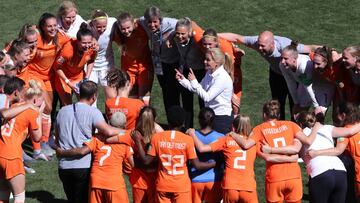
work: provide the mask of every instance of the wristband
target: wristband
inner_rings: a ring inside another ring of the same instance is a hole
[[[65,83],[68,84],[70,83],[70,80],[69,79],[65,79]]]

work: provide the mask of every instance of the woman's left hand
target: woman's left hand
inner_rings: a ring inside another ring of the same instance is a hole
[[[190,67],[189,70],[188,79],[189,81],[196,80],[196,78],[194,74],[192,69]]]

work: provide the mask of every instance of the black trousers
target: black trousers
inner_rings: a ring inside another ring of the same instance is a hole
[[[345,171],[335,170],[329,170],[313,178],[310,178],[309,182],[309,186],[310,202],[313,203],[336,203],[345,202],[346,198],[347,186],[347,175]]]
[[[185,122],[185,129],[193,127],[194,108],[193,97],[193,93],[186,89],[181,86],[175,77],[176,74],[175,69],[180,66],[177,64],[166,64],[162,63],[163,71],[163,75],[157,75],[158,80],[162,89],[163,97],[164,104],[166,113],[170,107],[175,105],[179,106],[182,105],[187,114]],[[199,82],[201,81],[205,74],[205,70],[193,70],[196,77]],[[204,108],[204,103],[202,99],[199,98],[199,104],[200,108]],[[187,77],[190,70],[186,69],[183,72],[184,76]]]
[[[213,122],[213,124],[212,128],[216,131],[225,134],[229,133],[231,130],[232,124],[234,117],[233,115],[229,116],[225,115],[220,115],[222,116],[215,116]]]
[[[290,98],[289,99],[289,103],[290,109],[291,114],[292,115],[292,109],[294,104],[293,100],[290,94],[288,89],[287,84],[283,76],[276,73],[270,69],[269,72],[269,83],[272,96],[272,99],[277,99],[280,103],[280,120],[285,120],[285,113],[286,97]],[[291,115],[292,121],[293,119]]]
[[[63,188],[68,200],[68,202],[73,203],[87,203],[88,201],[89,182],[90,168],[84,168],[80,169],[58,169],[59,177],[63,184]]]

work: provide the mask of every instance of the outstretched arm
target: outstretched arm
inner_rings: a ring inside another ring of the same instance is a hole
[[[235,43],[244,44],[245,42],[245,37],[241,35],[233,33],[218,33],[218,36],[231,42]]]
[[[212,168],[216,166],[216,162],[215,161],[211,162],[207,163],[209,162],[201,162],[197,159],[199,158],[194,158],[196,159],[192,159],[190,160],[192,165],[197,169],[200,170],[208,170],[206,169]]]
[[[66,150],[59,148],[56,149],[56,155],[59,157],[82,157],[90,153],[91,151],[89,147],[87,146],[82,146],[84,147],[75,148]]]
[[[256,144],[255,140],[254,140],[250,138],[246,139],[239,135],[234,132],[232,132],[228,134],[232,135],[231,136],[237,143],[240,147],[244,149],[248,149],[255,145]]]
[[[186,133],[192,137],[194,141],[196,148],[200,153],[209,152],[213,151],[212,150],[210,146],[211,145],[206,145],[201,142],[195,134],[195,130],[193,129],[188,129]]]
[[[343,153],[345,150],[347,146],[347,144],[341,142],[336,144],[338,145],[334,148],[325,149],[321,150],[310,150],[306,153],[312,158],[313,158],[317,156],[337,156]]]
[[[291,155],[298,154],[302,146],[301,142],[299,140],[295,139],[293,145],[290,145],[282,147],[270,147],[267,143],[263,143],[262,148],[262,152],[266,154],[272,154],[287,155]]]

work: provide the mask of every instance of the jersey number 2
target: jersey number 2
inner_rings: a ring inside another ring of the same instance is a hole
[[[3,136],[10,137],[12,133],[14,126],[15,122],[15,118],[14,118],[10,120],[5,124],[1,126],[1,135]]]

